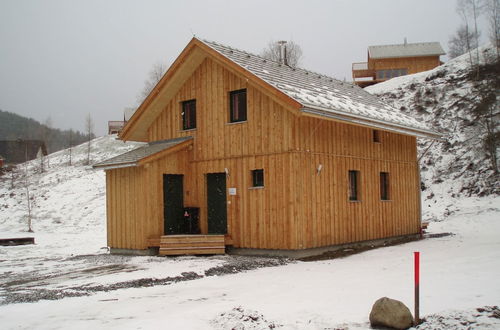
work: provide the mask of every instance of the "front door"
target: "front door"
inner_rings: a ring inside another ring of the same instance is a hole
[[[226,173],[209,173],[207,176],[207,206],[208,228],[208,234],[227,234],[227,212],[226,189]]]
[[[163,177],[164,205],[164,234],[186,234],[185,222],[183,216],[183,175],[164,174]]]

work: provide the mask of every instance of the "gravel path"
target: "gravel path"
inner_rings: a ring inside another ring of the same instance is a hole
[[[86,267],[73,270],[63,273],[52,273],[41,275],[37,272],[25,273],[13,280],[0,282],[0,305],[18,303],[27,303],[42,300],[56,300],[68,297],[86,296],[98,292],[107,292],[120,289],[129,288],[150,287],[160,285],[168,285],[179,282],[195,280],[207,277],[228,275],[259,268],[279,266],[287,264],[294,261],[284,258],[267,258],[236,256],[229,255],[208,257],[223,260],[223,264],[206,270],[201,274],[194,272],[183,272],[177,276],[170,276],[162,278],[143,278],[107,284],[90,284],[53,289],[46,289],[47,284],[56,284],[69,278],[73,280],[92,278],[96,276],[125,272],[131,272],[138,269],[123,262],[135,257],[106,255],[87,255],[74,257],[59,261],[64,262],[84,261]],[[105,265],[94,266],[97,263],[105,263]],[[163,258],[158,258],[157,262],[161,262]],[[176,258],[171,258],[163,260],[171,260]]]

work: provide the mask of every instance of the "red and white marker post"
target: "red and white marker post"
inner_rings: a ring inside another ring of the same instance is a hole
[[[416,325],[420,324],[419,311],[419,288],[420,266],[420,252],[414,252],[414,271],[415,293],[415,301],[414,306],[415,310],[414,313],[415,325]]]

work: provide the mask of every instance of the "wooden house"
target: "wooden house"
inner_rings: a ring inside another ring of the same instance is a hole
[[[407,43],[405,39],[405,44],[368,46],[368,58],[367,62],[358,62],[352,64],[352,72],[353,80],[359,87],[364,87],[388,80],[392,78],[404,75],[416,73],[433,69],[441,64],[440,56],[445,54],[439,42],[413,43]]]
[[[126,121],[108,121],[108,134],[117,134],[122,130],[126,123]]]
[[[302,255],[315,254],[330,247],[355,242],[372,242],[386,238],[420,234],[420,188],[416,137],[437,138],[438,134],[356,86],[316,73],[274,62],[246,52],[215,43],[193,38],[118,135],[121,140],[147,142],[144,146],[95,165],[106,170],[107,222],[108,244],[112,252],[143,252],[156,247],[160,254],[207,253],[223,253],[227,246],[235,252],[255,252]]]

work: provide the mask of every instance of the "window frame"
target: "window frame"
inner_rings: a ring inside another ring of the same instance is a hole
[[[196,129],[196,99],[189,99],[191,100],[182,101],[181,104],[181,110],[182,126],[182,130],[191,130]],[[187,123],[188,125],[192,119],[193,123],[188,127]],[[191,113],[194,113],[193,118],[190,118]],[[190,105],[195,105],[191,108]],[[187,112],[189,112],[189,115],[186,115]]]
[[[383,201],[390,201],[391,194],[390,193],[390,176],[389,172],[380,172],[379,176],[380,178],[379,185],[380,183],[380,200]]]
[[[243,122],[247,121],[247,88],[243,89],[235,90],[229,92],[229,123],[236,123]],[[237,109],[238,113],[242,112],[243,113],[235,118],[235,100],[237,100]],[[239,100],[240,95],[244,95],[244,103]],[[245,108],[240,109],[243,103]]]
[[[379,130],[374,129],[372,132],[372,141],[375,143],[381,143],[381,135]]]
[[[265,185],[265,174],[264,169],[255,169],[251,171],[252,187],[253,188],[263,188]],[[259,175],[260,177],[260,178],[258,177]]]
[[[349,170],[348,173],[348,200],[351,202],[357,202],[361,201],[360,194],[360,171],[356,170]]]

